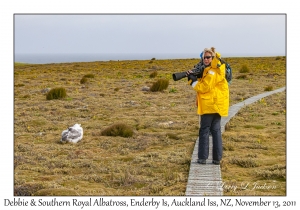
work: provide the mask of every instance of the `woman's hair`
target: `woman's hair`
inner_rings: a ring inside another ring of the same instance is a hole
[[[202,56],[205,56],[203,55],[207,52],[211,54],[213,56],[215,56],[215,48],[213,47],[209,48],[205,48],[203,52]],[[202,58],[203,58],[203,57],[202,57]]]

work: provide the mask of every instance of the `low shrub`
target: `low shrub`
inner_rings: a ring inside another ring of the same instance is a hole
[[[82,77],[84,78],[94,78],[94,75],[92,74],[87,74]]]
[[[250,149],[255,149],[268,150],[269,148],[268,147],[263,145],[259,143],[256,143],[251,145],[245,146],[245,148]]]
[[[240,75],[235,78],[237,79],[247,79],[247,75]]]
[[[180,138],[180,137],[173,133],[167,133],[166,136],[171,139],[179,140]]]
[[[250,153],[246,155],[246,157],[253,158],[257,158],[257,154]]]
[[[275,165],[268,168],[261,170],[256,170],[255,172],[257,176],[262,178],[265,179],[286,179],[286,166],[284,165]]]
[[[245,127],[243,128],[252,128],[259,129],[263,129],[266,127],[262,125],[251,125],[247,124],[243,126]]]
[[[115,136],[128,137],[132,137],[133,135],[133,129],[127,125],[123,123],[117,123],[108,127],[102,131],[101,130],[101,135],[104,136]]]
[[[231,164],[235,164],[244,168],[247,168],[258,167],[259,165],[256,161],[251,158],[238,158],[234,157],[229,161]]]
[[[159,79],[158,81],[154,82],[152,86],[150,87],[150,91],[154,92],[161,91],[162,91],[168,88],[169,82],[169,80],[165,79]]]
[[[94,78],[94,75],[92,74],[88,74],[84,75],[80,81],[80,84],[84,84],[88,82],[88,78]]]
[[[158,74],[158,72],[156,70],[154,71],[150,74],[150,78],[155,78]]]
[[[278,56],[274,59],[276,60],[280,60],[281,58],[282,57]]]
[[[80,80],[80,84],[84,84],[87,83],[88,79],[85,77],[84,77]]]
[[[227,143],[223,144],[223,150],[226,151],[234,151],[235,149],[234,144],[230,143]]]
[[[249,73],[250,71],[247,65],[245,64],[243,65],[242,66],[239,72],[242,73]]]
[[[49,91],[46,95],[46,99],[48,100],[57,99],[61,99],[66,97],[66,92],[65,88],[61,87],[57,87],[59,88],[54,88]]]
[[[272,91],[273,90],[273,86],[270,85],[266,87],[265,86],[264,91]]]

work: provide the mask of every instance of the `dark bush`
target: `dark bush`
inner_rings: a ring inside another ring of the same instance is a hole
[[[270,86],[265,87],[264,91],[272,91],[273,90],[273,86],[269,85]]]
[[[249,73],[250,70],[249,69],[247,65],[246,64],[242,65],[242,66],[239,72],[242,73]]]
[[[160,79],[154,83],[153,84],[150,88],[150,91],[154,92],[161,91],[167,89],[169,84],[169,80],[165,79]]]
[[[240,75],[235,78],[237,79],[247,79],[247,75]]]
[[[87,83],[88,79],[85,77],[84,77],[80,80],[80,84],[82,84]]]
[[[94,75],[92,74],[88,74],[84,75],[80,81],[80,84],[84,84],[88,82],[88,78],[94,78]]]
[[[156,70],[154,71],[150,74],[150,78],[155,78],[158,74],[158,72]]]
[[[87,74],[82,77],[86,78],[94,78],[94,75],[92,74]]]
[[[180,139],[180,137],[173,133],[168,133],[166,134],[168,138],[178,140]]]
[[[127,125],[123,123],[117,123],[108,127],[102,131],[101,130],[101,135],[104,136],[115,136],[128,137],[132,137],[133,135],[133,129]]]
[[[47,101],[48,100],[57,99],[61,99],[66,97],[66,92],[65,88],[60,87],[58,88],[54,88],[49,91],[46,96]]]

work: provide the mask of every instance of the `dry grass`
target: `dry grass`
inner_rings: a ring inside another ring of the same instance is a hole
[[[192,68],[199,60],[193,59],[161,60],[152,59],[151,61],[118,61],[32,65],[15,65],[14,76],[14,181],[16,195],[171,195],[184,195],[188,176],[191,155],[198,132],[198,119],[196,115],[195,94],[185,79],[176,82],[172,81],[172,73],[185,71]],[[230,89],[230,103],[234,104],[264,91],[266,87],[271,86],[276,89],[285,85],[285,57],[271,58],[226,58],[233,70],[233,79]],[[82,141],[76,144],[63,144],[59,142],[62,130],[76,123],[80,123],[85,131]],[[123,123],[133,129],[133,137],[109,136],[101,136],[102,130],[117,123]],[[267,178],[280,176],[282,167],[273,170],[274,165],[259,161],[252,157],[262,167],[266,167],[266,171],[259,168],[255,175]],[[66,89],[67,96],[63,99],[57,100],[46,100],[43,90],[61,87]],[[169,79],[169,86],[166,90],[155,92],[142,90],[146,86],[150,87],[158,79]],[[250,123],[240,122],[239,126],[243,129],[247,126],[258,131],[258,135],[264,135],[264,130],[252,128],[256,126],[263,126],[265,130],[271,123],[266,125],[258,121]],[[250,71],[245,79],[235,79],[244,73],[238,73],[242,65],[247,65]],[[272,119],[283,115],[278,111],[274,110],[273,114],[266,117]],[[240,148],[229,142],[234,152]],[[248,139],[253,133],[244,133],[244,139]],[[273,123],[286,123],[281,119],[276,119]],[[158,72],[154,79],[150,76],[153,71]],[[81,85],[81,78],[87,78],[87,82]],[[280,155],[273,151],[272,158]],[[253,115],[263,113],[258,109]],[[237,160],[243,160],[244,157],[236,156]],[[228,163],[230,169],[236,164]],[[226,170],[230,172],[234,174],[234,170]],[[84,75],[94,75],[88,78]],[[258,147],[254,143],[251,147]],[[265,149],[256,149],[261,152]]]
[[[224,157],[221,164],[223,182],[229,185],[237,186],[237,189],[231,188],[224,190],[224,195],[270,195],[275,196],[282,195],[286,195],[286,92],[275,94],[262,99],[255,103],[241,109],[237,115],[229,121],[230,123],[223,135],[224,153]],[[261,189],[257,188],[261,185]]]

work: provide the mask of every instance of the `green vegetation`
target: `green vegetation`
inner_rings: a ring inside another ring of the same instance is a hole
[[[114,124],[105,129],[101,132],[101,135],[106,136],[115,136],[128,137],[132,137],[133,133],[133,129],[127,125],[122,123],[116,123],[118,124]]]
[[[95,77],[94,74],[88,74],[84,75],[80,81],[80,84],[84,84],[88,82],[88,78],[94,78]]]
[[[169,84],[169,80],[167,79],[160,79],[158,80],[152,84],[151,88],[150,86],[150,91],[154,92],[161,91],[162,91],[168,88]]]
[[[242,73],[249,73],[249,71],[250,71],[248,66],[246,64],[242,65],[242,66],[239,72]]]
[[[270,86],[267,86],[263,89],[266,91],[272,91],[273,90],[273,86],[269,85]]]
[[[94,78],[95,77],[94,74],[87,74],[82,77],[86,78]]]
[[[240,75],[235,78],[237,79],[247,79],[247,75],[243,74],[245,75]]]
[[[57,99],[62,99],[66,97],[66,89],[62,87],[57,87],[59,88],[54,88],[49,91],[46,95],[46,99],[48,100]]]
[[[158,73],[156,70],[152,72],[149,77],[152,78],[153,78],[157,77]]]
[[[88,79],[85,77],[84,77],[80,80],[80,84],[84,84],[87,83]]]

